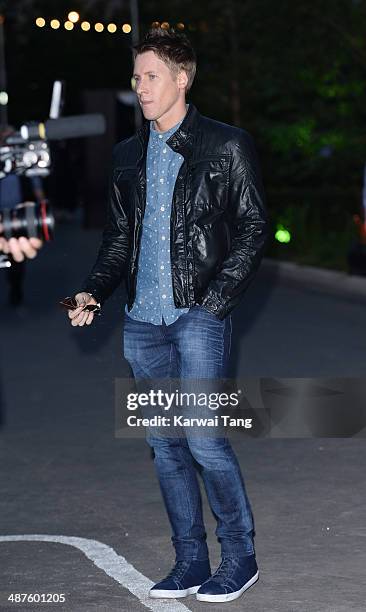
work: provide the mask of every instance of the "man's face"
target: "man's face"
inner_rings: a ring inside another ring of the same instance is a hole
[[[178,102],[184,95],[186,79],[185,73],[175,78],[168,66],[152,51],[147,51],[136,56],[134,66],[135,90],[145,118],[149,120],[158,120],[169,112]]]

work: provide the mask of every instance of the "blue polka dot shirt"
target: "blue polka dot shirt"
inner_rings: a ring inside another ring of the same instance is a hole
[[[173,150],[165,143],[180,125],[183,120],[165,132],[159,132],[154,129],[152,120],[150,123],[150,131],[147,154],[146,171],[147,183],[146,206],[143,221],[135,301],[129,313],[126,305],[126,313],[133,319],[159,325],[164,321],[166,325],[172,324],[184,313],[188,312],[190,308],[176,308],[173,297],[170,257],[170,218],[173,192],[179,169],[184,160],[182,156]]]

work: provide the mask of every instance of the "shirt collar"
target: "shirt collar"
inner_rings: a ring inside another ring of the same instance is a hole
[[[183,121],[185,117],[185,115],[179,122],[168,130],[167,130],[163,132],[158,132],[153,126],[154,122],[153,121],[149,121],[150,127],[150,136],[153,140],[155,142],[163,142],[165,143],[174,133],[179,127]],[[187,111],[188,113],[189,104],[187,104]]]

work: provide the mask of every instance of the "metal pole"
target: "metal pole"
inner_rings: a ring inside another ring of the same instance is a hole
[[[4,24],[5,20],[4,15],[0,14],[0,91],[7,92],[6,64],[5,61],[5,47]],[[8,123],[8,107],[7,102],[4,104],[0,102],[0,124],[5,127]]]
[[[138,0],[130,0],[131,28],[132,26],[132,44],[134,45],[139,42],[139,19]],[[137,130],[142,124],[142,120],[141,111],[138,102],[137,97],[135,97],[134,108],[135,126]],[[133,53],[132,54],[132,66],[134,62]]]

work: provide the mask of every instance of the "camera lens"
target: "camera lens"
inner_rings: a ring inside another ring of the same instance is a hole
[[[47,202],[35,203],[29,202],[12,209],[5,209],[0,212],[0,222],[2,226],[2,230],[1,235],[8,239],[13,237],[17,238],[24,236],[28,238],[35,237],[45,241],[51,240],[53,236],[54,226],[54,218],[50,208]]]

